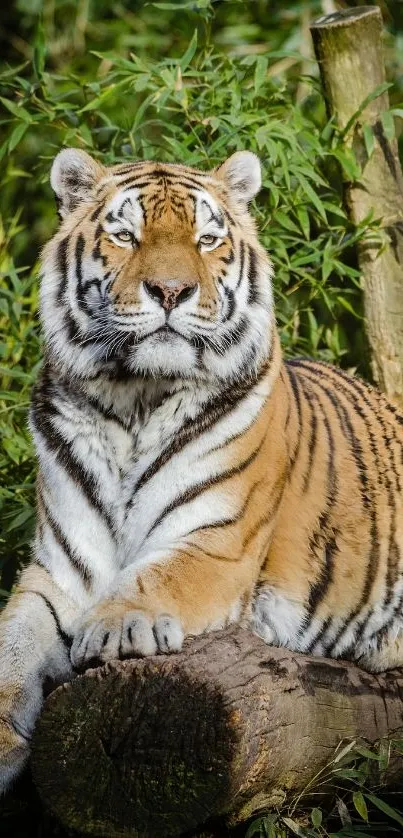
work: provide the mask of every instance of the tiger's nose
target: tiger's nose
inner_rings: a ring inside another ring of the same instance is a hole
[[[154,300],[159,302],[164,309],[169,312],[181,303],[190,298],[196,292],[197,284],[190,285],[184,282],[173,280],[162,281],[144,281],[144,287],[148,295]]]

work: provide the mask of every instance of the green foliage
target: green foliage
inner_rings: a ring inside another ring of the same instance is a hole
[[[401,835],[403,825],[402,806],[403,802],[401,792],[394,794],[385,790],[385,779],[391,760],[401,759],[403,754],[403,743],[400,739],[387,742],[383,741],[369,749],[365,744],[355,741],[340,745],[331,761],[288,806],[280,807],[278,811],[263,815],[252,822],[246,831],[245,838],[291,838],[295,835],[305,838],[363,838],[369,836]]]

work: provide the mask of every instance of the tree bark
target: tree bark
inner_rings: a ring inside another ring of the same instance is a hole
[[[361,737],[370,742],[403,731],[403,672],[374,676],[346,663],[299,655],[283,649],[270,648],[248,631],[237,628],[189,641],[181,654],[115,663],[88,672],[54,691],[47,700],[34,737],[32,765],[34,780],[44,801],[63,824],[89,834],[131,837],[178,836],[205,823],[210,817],[225,815],[232,825],[283,801],[290,792],[299,792],[328,763],[341,739]],[[403,778],[403,763],[393,769]]]
[[[389,93],[385,92],[369,103],[347,131],[344,140],[346,146],[352,147],[362,168],[362,176],[359,182],[348,182],[345,189],[346,207],[351,220],[358,225],[373,209],[375,218],[382,218],[382,226],[388,235],[389,245],[382,251],[366,238],[358,246],[359,263],[362,274],[367,331],[372,354],[373,376],[389,398],[403,405],[403,181],[396,140],[389,141],[384,131],[380,115],[389,108]],[[371,6],[352,9],[322,17],[310,26],[328,107],[329,114],[334,116],[338,127],[343,131],[365,100],[385,79],[381,37],[382,31],[382,17],[378,7]],[[373,128],[374,152],[368,157],[363,132],[364,124]]]

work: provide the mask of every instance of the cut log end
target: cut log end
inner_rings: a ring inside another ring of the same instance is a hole
[[[134,664],[112,664],[102,669],[91,671],[71,684],[60,688],[48,699],[46,712],[40,721],[35,739],[34,778],[44,797],[61,820],[68,825],[94,834],[121,835],[126,833],[145,835],[175,835],[204,823],[213,811],[221,811],[230,797],[230,768],[236,752],[236,738],[229,709],[225,706],[222,694],[212,685],[168,666],[159,667],[151,662],[139,661]]]
[[[342,739],[360,737],[372,741],[403,730],[403,676],[397,672],[375,677],[347,663],[307,657],[281,649],[272,649],[248,631],[235,628],[189,641],[181,654],[115,663],[88,672],[50,694],[33,740],[33,777],[45,803],[63,824],[85,833],[129,838],[184,835],[214,817],[225,816],[233,825],[283,801],[288,792],[300,792],[328,762],[333,751]]]
[[[382,20],[382,16],[379,7],[375,6],[360,6],[362,7],[348,9],[331,13],[317,18],[310,26],[311,30],[316,29],[321,29],[348,26],[359,19],[361,20],[370,17],[376,17],[380,20]]]

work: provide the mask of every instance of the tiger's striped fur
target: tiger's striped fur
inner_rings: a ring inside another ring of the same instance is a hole
[[[41,705],[43,679],[64,680],[93,661],[179,650],[184,636],[216,629],[236,620],[252,626],[267,642],[314,654],[348,657],[375,671],[403,663],[402,630],[403,586],[403,416],[378,392],[332,367],[302,359],[283,363],[274,319],[269,259],[260,245],[247,206],[261,184],[258,159],[246,152],[236,154],[216,170],[207,174],[182,166],[139,162],[106,170],[82,152],[68,149],[57,156],[51,175],[63,222],[44,252],[41,307],[46,346],[44,369],[32,400],[31,424],[39,459],[37,532],[33,557],[1,617],[0,656],[0,788],[5,789],[27,759],[29,739]]]

